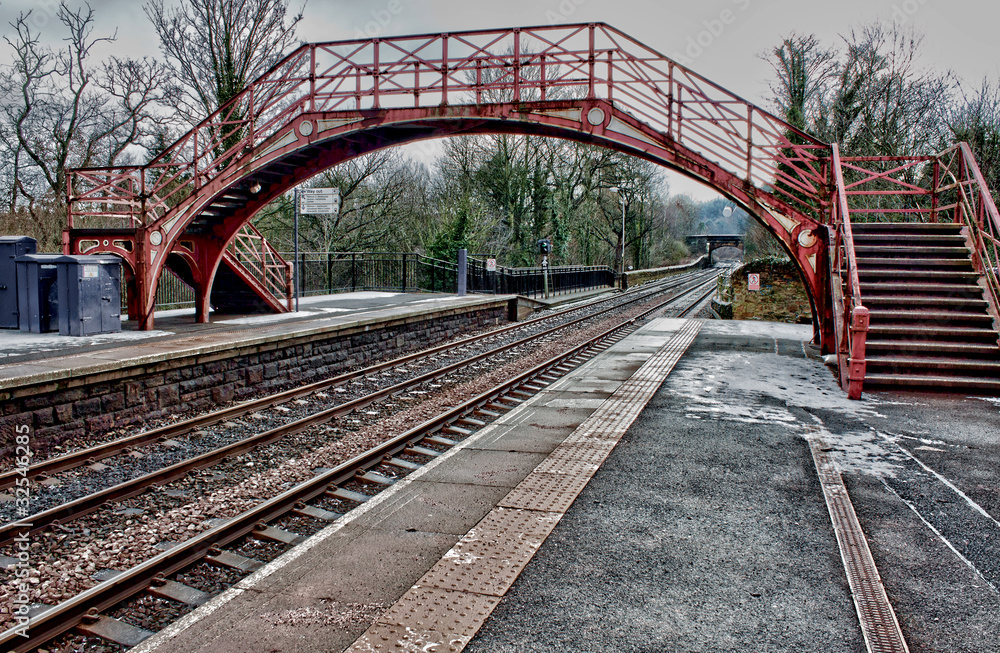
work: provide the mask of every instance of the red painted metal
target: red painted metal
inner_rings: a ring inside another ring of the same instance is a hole
[[[841,341],[834,332],[860,328],[863,320],[849,311],[836,318],[830,283],[833,225],[852,214],[916,214],[920,220],[958,207],[935,203],[946,187],[930,190],[905,179],[909,173],[938,160],[934,157],[846,159],[832,166],[832,148],[606,24],[594,23],[407,36],[302,45],[146,166],[73,170],[68,173],[69,229],[67,251],[114,252],[125,258],[135,275],[129,291],[144,329],[151,328],[156,283],[169,257],[185,242],[191,242],[201,301],[207,306],[208,289],[228,244],[267,202],[330,166],[371,151],[416,140],[466,133],[522,133],[573,139],[644,157],[702,181],[747,209],[781,241],[798,265],[811,298],[824,352],[838,353]],[[229,215],[213,217],[212,204],[234,189],[259,188]],[[882,197],[935,197],[933,206],[873,206]],[[838,189],[833,174],[839,169],[849,178]],[[119,247],[104,236],[119,228]],[[961,186],[972,194],[971,181]]]
[[[246,223],[230,242],[229,246],[224,250],[223,258],[238,275],[249,285],[276,311],[291,311],[293,298],[292,287],[292,264],[283,260],[274,248],[252,224]],[[200,310],[208,311],[207,296]]]
[[[831,269],[830,280],[837,337],[837,353],[841,384],[851,399],[860,399],[866,370],[865,357],[865,346],[869,323],[868,309],[863,306],[847,194],[838,144],[834,143],[831,149],[831,168],[836,196],[835,201],[831,203],[831,230],[834,236],[831,246]],[[868,175],[868,179],[881,178],[877,175]]]
[[[146,166],[70,171],[69,187],[70,228],[115,226],[135,228],[133,251],[124,255],[144,282],[135,285],[147,310],[166,256],[213,197],[255,171],[311,143],[382,124],[423,123],[449,118],[466,123],[436,130],[431,136],[458,132],[473,121],[529,121],[552,132],[576,132],[584,140],[611,140],[617,147],[642,154],[688,172],[753,208],[753,212],[779,233],[791,252],[799,248],[791,231],[815,228],[824,200],[823,162],[829,147],[605,24],[467,32],[303,45]],[[577,114],[518,114],[519,102],[560,103],[572,103]],[[676,156],[664,158],[651,151],[651,146],[701,155],[692,160]],[[350,113],[359,122],[340,131],[322,128],[346,117]],[[217,237],[229,239],[243,224],[227,226]],[[80,250],[82,237],[71,231],[71,249]],[[498,130],[531,132],[532,125],[519,129],[493,123]],[[810,254],[798,258],[817,276]],[[477,110],[450,113],[447,108],[477,106]],[[308,120],[313,128],[309,134],[295,128]],[[291,174],[288,186],[301,181],[304,176]],[[156,231],[161,233],[159,245],[148,239]]]
[[[953,195],[953,205],[935,206],[939,210],[955,209],[955,222],[965,223],[973,246],[973,263],[985,282],[987,289],[986,296],[995,324],[1000,325],[1000,215],[970,146],[963,142],[949,149],[938,157],[941,175],[951,183],[934,189],[936,197],[944,196],[945,200]]]

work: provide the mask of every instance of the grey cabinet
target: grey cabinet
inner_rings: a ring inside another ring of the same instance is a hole
[[[37,244],[35,239],[25,236],[0,236],[0,328],[19,328],[18,301],[15,259],[26,254],[34,254],[37,250]]]
[[[57,258],[58,280],[59,331],[61,335],[83,336],[121,331],[121,300],[120,296],[121,262],[116,256],[104,256],[67,255]]]

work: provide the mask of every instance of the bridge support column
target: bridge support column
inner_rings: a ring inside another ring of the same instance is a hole
[[[134,261],[135,270],[134,279],[134,300],[130,298],[130,318],[137,320],[139,330],[152,330],[154,326],[154,312],[157,277],[154,270],[155,266],[149,264],[146,228],[141,228],[136,231],[134,244],[135,248]],[[135,310],[134,316],[132,312],[133,305]]]
[[[199,237],[193,240],[194,252],[194,263],[193,267],[195,298],[195,319],[197,323],[208,323],[210,319],[210,312],[211,292],[216,273],[224,254],[224,244],[220,246],[220,239],[213,237]]]

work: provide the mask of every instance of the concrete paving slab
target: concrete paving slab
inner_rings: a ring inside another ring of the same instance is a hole
[[[544,398],[541,405],[552,408],[578,408],[597,409],[606,399],[606,397],[583,397],[575,396],[569,393],[565,393],[564,395],[550,398]]]
[[[489,449],[501,451],[517,451],[547,454],[566,438],[593,411],[589,409],[546,408],[533,405],[532,410],[521,412],[510,421],[502,423],[495,423],[489,432],[468,445],[469,449]]]
[[[465,449],[456,452],[448,465],[439,465],[420,478],[426,482],[452,483],[495,486],[513,488],[533,469],[546,458],[544,454],[527,452]]]
[[[415,531],[463,535],[479,521],[510,489],[503,486],[478,484],[440,483],[420,478],[404,493],[397,493],[389,497],[378,511],[369,511],[353,522],[352,528],[401,532],[411,532]]]

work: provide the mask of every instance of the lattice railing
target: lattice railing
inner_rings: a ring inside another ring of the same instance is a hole
[[[662,134],[796,208],[822,220],[829,146],[793,129],[783,121],[607,25],[591,24],[439,34],[303,45],[145,166],[69,171],[70,221],[116,215],[135,224],[148,224],[165,215],[245,153],[262,144],[295,117],[306,112],[506,103],[602,97]]]
[[[972,151],[967,143],[960,143],[940,155],[939,177],[941,184],[938,190],[943,203],[938,207],[939,211],[953,212],[954,221],[967,225],[975,249],[973,261],[978,271],[985,280],[988,289],[989,299],[995,314],[1000,307],[1000,214]]]
[[[840,158],[838,145],[833,143],[831,168],[836,196],[831,204],[831,224],[835,240],[830,245],[831,272],[830,277],[837,345],[838,366],[842,386],[851,399],[860,399],[866,371],[865,354],[869,317],[868,309],[863,306],[851,221],[851,212],[848,200],[848,187],[843,176],[843,164]]]
[[[243,270],[254,278],[258,284],[277,300],[286,302],[287,309],[291,311],[293,294],[292,275],[292,265],[283,258],[252,224],[248,223],[235,235],[226,250],[227,256],[242,266]]]

